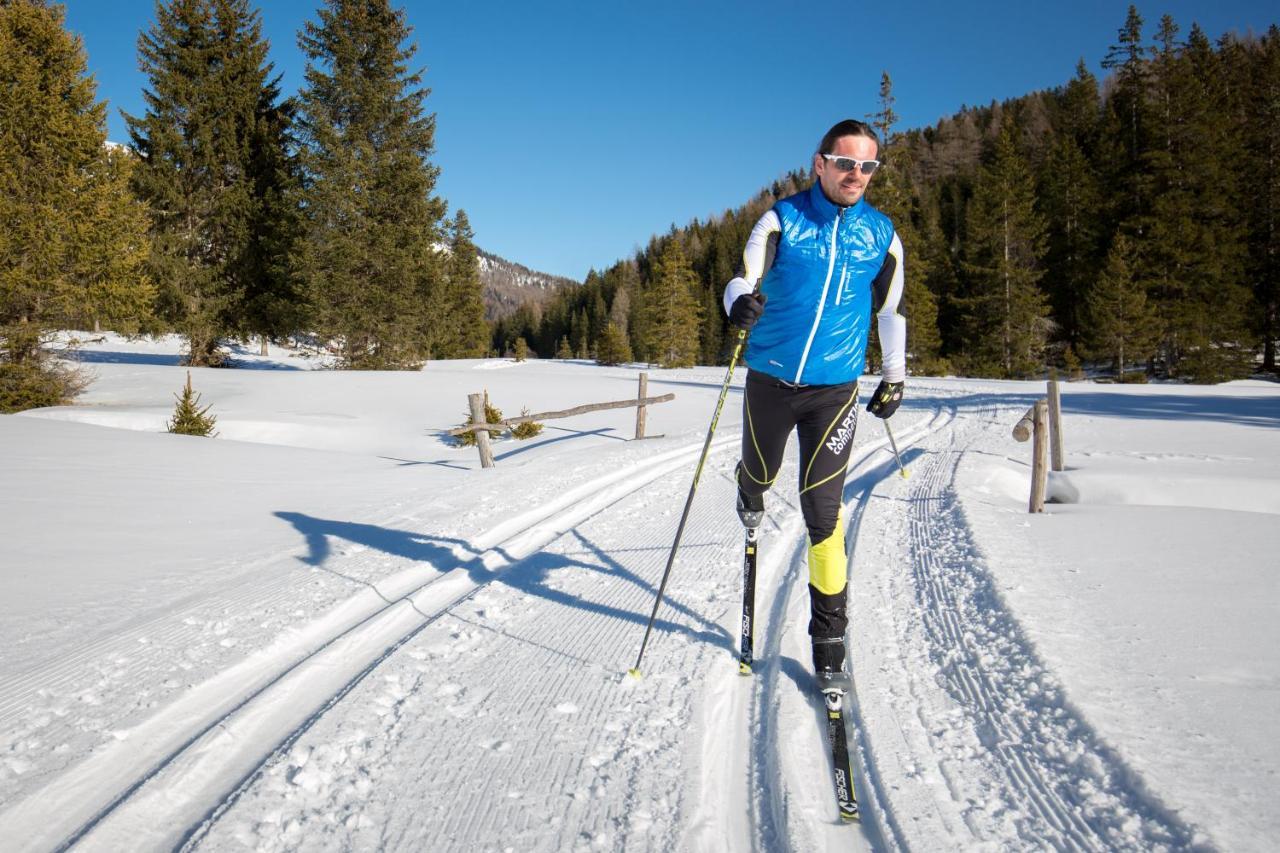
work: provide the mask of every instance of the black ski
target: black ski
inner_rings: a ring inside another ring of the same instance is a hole
[[[743,569],[743,606],[741,626],[741,638],[739,664],[739,672],[743,675],[750,675],[752,671],[753,652],[754,606],[758,543],[758,527],[747,527],[745,531],[745,539]]]
[[[860,815],[855,793],[844,716],[844,698],[852,686],[846,673],[838,673],[820,681],[827,716],[828,740],[832,753],[834,786],[840,817],[844,822],[860,822]]]

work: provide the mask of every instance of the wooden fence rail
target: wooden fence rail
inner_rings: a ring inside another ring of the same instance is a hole
[[[645,411],[647,406],[670,401],[675,398],[674,392],[652,397],[647,396],[647,373],[641,373],[639,379],[639,396],[635,399],[587,404],[563,410],[545,412],[504,419],[498,423],[485,423],[484,394],[471,394],[468,398],[472,423],[449,430],[448,435],[460,435],[472,431],[476,436],[482,467],[487,468],[495,467],[488,432],[505,430],[518,424],[570,417],[597,411],[637,407],[635,439],[645,439]]]

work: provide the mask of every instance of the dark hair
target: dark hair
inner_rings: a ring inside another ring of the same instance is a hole
[[[847,119],[839,122],[826,132],[819,144],[817,154],[831,154],[838,139],[845,136],[860,136],[869,138],[876,143],[878,153],[879,145],[879,140],[872,128],[867,124],[857,120]]]

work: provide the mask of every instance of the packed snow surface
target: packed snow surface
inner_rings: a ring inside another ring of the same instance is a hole
[[[1051,474],[1046,512],[1027,513],[1030,449],[1009,434],[1044,384],[915,378],[891,424],[909,477],[900,476],[881,421],[863,414],[844,491],[850,567],[851,742],[863,824],[838,823],[822,710],[808,662],[805,530],[797,508],[795,448],[767,501],[757,584],[754,674],[738,675],[742,540],[731,484],[741,427],[741,370],[733,379],[638,680],[624,674],[634,663],[725,374],[723,367],[649,371],[649,394],[676,394],[648,411],[648,439],[633,441],[635,410],[618,408],[550,422],[536,439],[496,441],[494,470],[444,434],[463,420],[468,394],[483,391],[509,416],[636,397],[638,366],[607,368],[584,362],[437,361],[414,373],[324,371],[325,358],[289,350],[235,352],[236,369],[191,369],[193,385],[218,421],[212,440],[163,432],[185,378],[176,339],[133,341],[78,332],[75,353],[96,378],[77,404],[0,418],[0,836],[4,850],[635,850],[1274,849],[1280,816],[1280,386],[1259,381],[1210,387],[1064,384],[1065,471]]]

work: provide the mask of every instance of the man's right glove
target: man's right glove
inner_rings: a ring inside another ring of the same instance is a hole
[[[867,411],[874,415],[883,419],[889,418],[897,409],[902,401],[904,386],[904,382],[887,382],[882,380],[877,387],[867,406]]]
[[[733,302],[729,314],[729,320],[731,325],[744,331],[750,331],[762,314],[767,297],[762,293],[752,292],[741,295]]]

